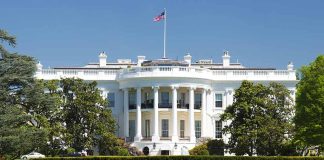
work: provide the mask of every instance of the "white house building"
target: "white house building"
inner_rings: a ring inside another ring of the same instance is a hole
[[[88,81],[97,81],[102,93],[109,101],[109,106],[118,124],[117,136],[125,138],[129,142],[140,150],[148,150],[150,155],[162,155],[166,154],[175,155],[188,154],[188,150],[194,147],[200,138],[223,138],[226,143],[228,140],[228,136],[222,134],[221,129],[227,122],[220,122],[220,115],[225,109],[225,108],[233,103],[233,95],[236,88],[238,88],[243,80],[249,80],[255,82],[266,84],[272,81],[279,82],[285,85],[291,92],[291,97],[295,97],[296,74],[292,63],[288,63],[286,70],[277,70],[273,68],[249,68],[245,67],[239,63],[230,63],[230,56],[228,52],[224,52],[222,63],[215,63],[211,60],[200,60],[196,62],[192,62],[192,58],[189,54],[185,55],[183,60],[160,59],[154,60],[146,60],[144,56],[138,56],[137,62],[133,62],[129,59],[118,59],[116,63],[108,62],[106,53],[100,53],[99,58],[99,63],[90,63],[83,67],[59,67],[51,69],[44,69],[39,62],[36,77],[39,79],[50,80],[55,79],[76,77]]]

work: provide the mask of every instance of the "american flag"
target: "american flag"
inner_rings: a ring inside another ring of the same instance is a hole
[[[157,22],[165,18],[165,12],[163,11],[160,15],[156,16],[153,20],[155,22]]]

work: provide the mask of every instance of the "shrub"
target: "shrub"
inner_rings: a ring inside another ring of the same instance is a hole
[[[76,151],[74,148],[70,147],[66,149],[67,154],[72,153]]]
[[[200,144],[202,145],[195,146],[193,149],[189,150],[190,155],[209,155],[209,153],[207,149],[207,145],[205,144]]]
[[[298,156],[299,154],[297,152],[296,147],[293,143],[289,142],[286,142],[288,143],[283,144],[279,151],[279,154],[282,156]]]
[[[169,159],[176,160],[324,160],[324,157],[276,157],[272,156],[264,157],[260,157],[252,156],[254,157],[244,156],[207,156],[204,155],[200,156],[137,156],[133,157],[129,156],[128,157],[124,156],[105,156],[85,157],[69,157],[45,158],[41,160],[47,159],[45,160],[64,160],[62,159],[69,160],[85,159],[92,160],[142,160],[165,160]]]
[[[116,155],[119,156],[130,156],[128,149],[120,147],[119,146],[116,150]]]

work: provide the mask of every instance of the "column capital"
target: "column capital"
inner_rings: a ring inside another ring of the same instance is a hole
[[[202,91],[205,92],[206,92],[210,89],[207,87],[202,87]]]
[[[215,90],[212,88],[207,88],[207,93],[209,94],[213,92]]]
[[[189,90],[196,90],[196,86],[191,86],[190,85]]]
[[[233,93],[233,89],[231,88],[226,88],[225,91],[225,93],[231,95]]]
[[[171,85],[171,89],[179,89],[179,86],[177,85]]]
[[[136,87],[136,90],[141,90],[143,88],[141,87]]]
[[[161,87],[158,86],[152,86],[152,89],[157,90]]]
[[[122,88],[123,91],[129,91],[129,88]]]

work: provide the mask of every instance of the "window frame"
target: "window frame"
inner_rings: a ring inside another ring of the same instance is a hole
[[[195,120],[195,134],[196,138],[201,138],[201,120]]]
[[[220,139],[218,138],[223,138],[222,131],[223,126],[222,121],[218,120],[215,120],[215,136],[213,137]]]
[[[222,92],[215,92],[214,96],[215,94],[215,99],[214,104],[215,102],[215,108],[223,108],[224,104],[223,105],[224,101],[224,93]],[[217,95],[222,95],[219,97],[221,97],[221,101],[217,100],[217,96],[218,97]],[[216,104],[221,104],[221,106],[220,106]],[[216,103],[219,102],[221,103]]]
[[[184,138],[185,137],[185,120],[180,120],[180,128],[179,131],[180,131],[180,138]],[[182,125],[182,124],[184,124]],[[183,122],[183,123],[182,123]]]
[[[162,119],[161,122],[161,133],[162,131],[161,136],[162,137],[169,137],[169,120],[167,119]]]
[[[116,95],[115,92],[108,92],[107,95],[108,107],[110,108],[114,108],[115,106],[116,99]],[[111,97],[112,94],[113,97]]]
[[[164,104],[169,104],[170,100],[170,93],[168,92],[161,92],[161,103]]]

